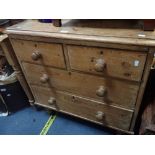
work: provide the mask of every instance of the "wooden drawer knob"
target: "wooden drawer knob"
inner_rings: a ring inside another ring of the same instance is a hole
[[[94,67],[97,72],[101,72],[105,70],[104,69],[106,65],[105,61],[103,60],[105,59],[97,59],[96,62],[95,67]]]
[[[96,91],[96,95],[100,97],[104,97],[107,92],[107,90],[104,86],[100,86],[98,90]]]
[[[42,83],[46,83],[49,79],[48,75],[47,74],[43,74],[41,78],[40,76],[40,82]]]
[[[38,52],[33,52],[31,56],[32,60],[36,61],[41,58],[41,54]]]
[[[99,120],[104,120],[102,119],[106,116],[105,115],[102,111],[98,111],[96,114],[96,118]]]
[[[54,97],[50,97],[49,101],[48,99],[48,104],[51,105],[55,104],[56,103],[56,99]]]

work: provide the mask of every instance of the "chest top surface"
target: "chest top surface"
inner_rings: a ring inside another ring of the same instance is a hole
[[[155,46],[155,31],[144,31],[140,29],[131,27],[130,28],[129,24],[124,22],[123,25],[124,28],[120,28],[118,23],[116,28],[108,28],[109,27],[114,23],[110,22],[107,24],[108,23],[104,24],[109,26],[107,27],[103,27],[104,23],[99,21],[96,25],[94,21],[95,20],[89,20],[89,22],[85,21],[86,22],[81,22],[81,20],[77,21],[78,20],[62,20],[62,26],[60,27],[56,27],[52,25],[54,24],[48,23],[41,23],[36,20],[27,20],[23,22],[12,26],[6,29],[6,33],[16,35],[26,35],[31,36],[48,37],[64,39],[83,40],[91,41],[104,42],[112,43],[129,44],[134,45],[151,46]]]

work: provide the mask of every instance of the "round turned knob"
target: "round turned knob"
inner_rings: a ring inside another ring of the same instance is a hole
[[[105,59],[97,59],[96,62],[95,66],[95,70],[98,72],[102,72],[104,69],[106,65],[105,61],[103,60]]]
[[[96,91],[96,95],[100,97],[104,97],[107,92],[107,90],[104,86],[100,86],[98,90]]]
[[[49,101],[48,99],[48,104],[51,105],[55,104],[56,103],[56,99],[54,97],[50,97]]]
[[[37,61],[40,57],[41,59],[41,54],[38,52],[33,52],[31,56],[32,60]]]
[[[103,120],[103,119],[105,115],[103,112],[99,111],[96,113],[96,118],[99,120]]]
[[[41,78],[40,76],[40,82],[42,83],[46,83],[49,79],[48,75],[47,74],[43,74]]]

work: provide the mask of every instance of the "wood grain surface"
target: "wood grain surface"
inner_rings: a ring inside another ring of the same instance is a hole
[[[90,47],[82,46],[76,46],[71,45],[67,46],[69,58],[69,61],[72,69],[98,74],[102,75],[106,75],[114,77],[117,77],[130,80],[139,81],[141,80],[142,74],[146,59],[146,53],[142,53],[134,51],[122,50],[113,49],[101,48]],[[102,70],[97,72],[95,69],[95,64],[96,66],[98,60],[103,60],[105,63],[105,68]]]
[[[41,86],[53,88],[69,92],[75,93],[75,94],[92,98],[96,100],[102,101],[106,101],[108,105],[109,104],[112,104],[121,106],[126,108],[133,109],[135,105],[136,101],[136,97],[139,89],[139,86],[134,84],[128,83],[125,82],[112,79],[100,77],[74,72],[68,72],[64,70],[61,70],[48,67],[43,67],[43,66],[26,63],[23,63],[23,68],[29,83]],[[106,88],[107,92],[107,93],[104,97],[100,97],[96,95],[96,91],[98,90],[100,86],[104,86]],[[45,74],[50,78],[47,82],[43,83],[39,79]]]
[[[119,108],[118,108],[114,106],[109,106],[103,103],[91,100],[76,96],[76,95],[63,92],[59,91],[52,91],[51,89],[47,88],[40,87],[36,86],[32,86],[33,91],[36,99],[36,104],[37,102],[43,104],[44,104],[50,107],[51,108],[61,112],[62,111],[67,112],[67,113],[83,117],[89,120],[92,120],[106,126],[112,126],[120,128],[126,130],[128,130],[130,125],[130,121],[132,116],[132,111]],[[49,97],[54,97],[56,100],[56,102],[52,105],[49,104],[48,101],[51,98]],[[98,119],[96,116],[98,112],[103,112],[104,114],[103,118],[102,119]]]
[[[40,64],[52,66],[61,68],[65,68],[65,64],[64,59],[62,45],[60,44],[52,44],[41,42],[29,41],[19,40],[11,39],[12,44],[16,53],[21,61],[26,61],[35,63]],[[37,59],[39,60],[34,61],[32,58],[32,54],[34,54],[38,52],[40,54],[40,58]]]

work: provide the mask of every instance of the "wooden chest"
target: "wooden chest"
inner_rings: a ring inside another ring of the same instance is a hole
[[[8,34],[16,55],[35,99],[35,104],[43,106],[61,112],[65,113],[115,129],[128,133],[133,133],[138,112],[140,107],[143,94],[149,73],[153,57],[155,44],[154,40],[155,36],[155,32],[144,32],[140,30],[122,29],[89,28],[85,28],[73,26],[70,21],[63,27],[55,27],[50,24],[44,24],[36,21],[29,20],[22,23],[11,27],[6,30]]]

